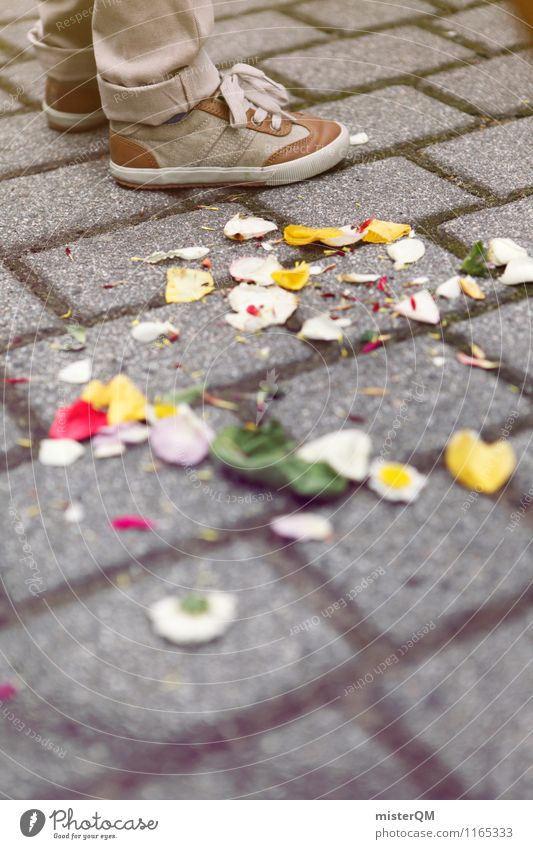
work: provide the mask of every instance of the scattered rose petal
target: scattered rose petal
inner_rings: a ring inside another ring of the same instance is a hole
[[[502,266],[506,265],[514,259],[524,259],[527,255],[527,251],[509,238],[497,238],[489,241],[487,256],[489,261],[497,266]]]
[[[430,293],[426,290],[422,290],[394,305],[394,310],[399,314],[406,318],[415,320],[423,323],[436,324],[440,321],[440,314],[436,304]]]
[[[106,459],[124,454],[126,450],[126,445],[117,438],[96,436],[92,441],[91,446],[93,457],[96,459]]]
[[[407,235],[411,232],[411,227],[407,224],[402,224],[374,219],[370,219],[359,226],[359,229],[362,234],[362,238],[363,242],[389,244]]]
[[[154,530],[154,524],[151,520],[139,515],[132,514],[130,515],[126,515],[118,516],[111,520],[111,526],[116,530],[126,530],[133,529],[145,531]]]
[[[69,439],[79,441],[85,440],[96,434],[108,424],[108,418],[106,413],[93,407],[86,400],[78,399],[69,407],[62,407],[57,410],[48,434],[51,439]]]
[[[386,249],[389,256],[395,263],[394,267],[397,271],[407,265],[417,262],[425,253],[425,246],[421,240],[414,238],[406,238],[388,246]]]
[[[5,682],[0,684],[0,703],[8,701],[12,699],[16,696],[18,691],[16,687],[9,682]]]
[[[272,278],[275,283],[282,288],[291,291],[297,291],[303,289],[309,281],[310,275],[309,265],[305,262],[301,262],[296,264],[294,268],[290,269],[283,269],[272,272]]]
[[[333,527],[331,523],[328,519],[317,513],[309,512],[298,512],[300,513],[289,514],[276,517],[270,523],[272,530],[278,535],[282,537],[299,541],[307,541],[311,540],[322,541],[332,537],[333,533]]]
[[[132,326],[131,334],[134,339],[142,343],[149,343],[155,341],[161,337],[170,335],[175,336],[179,335],[179,331],[169,322],[147,321]]]
[[[92,373],[92,360],[89,358],[78,360],[67,365],[60,370],[58,374],[58,380],[72,384],[85,384],[91,379]]]
[[[336,279],[340,282],[351,283],[357,284],[364,283],[376,282],[380,279],[381,275],[379,274],[372,274],[350,273],[345,273],[343,274],[336,275]]]
[[[457,359],[461,364],[472,367],[476,367],[488,370],[497,369],[500,365],[500,363],[495,361],[490,361],[486,358],[473,356],[460,351],[457,354]]]
[[[215,286],[213,278],[210,272],[199,269],[171,267],[167,272],[167,284],[165,294],[166,303],[190,303],[201,299],[214,290]]]
[[[155,633],[169,641],[178,645],[199,644],[209,642],[223,635],[235,619],[236,607],[236,597],[227,593],[211,592],[201,596],[186,596],[181,598],[174,596],[168,596],[151,605],[148,612]]]
[[[266,288],[244,283],[231,290],[228,299],[229,304],[236,312],[225,316],[225,320],[236,329],[245,332],[254,332],[268,326],[284,324],[296,309],[298,305],[298,297],[276,286]],[[250,312],[250,307],[256,308]]]
[[[350,145],[354,146],[361,145],[368,143],[369,139],[368,135],[364,132],[360,132],[355,134],[350,135]]]
[[[462,291],[460,283],[460,276],[454,276],[439,285],[436,290],[436,295],[442,297],[449,299],[454,299],[460,296]]]
[[[343,233],[342,229],[333,227],[325,228],[314,228],[301,225],[288,225],[284,230],[284,238],[287,244],[294,246],[302,246],[316,242],[324,242],[325,239],[337,238],[342,237]]]
[[[99,409],[107,407],[107,424],[114,425],[129,421],[141,421],[145,419],[147,402],[145,397],[126,375],[119,374],[112,379],[106,386],[98,380],[94,380],[89,383],[82,394],[82,399]]]
[[[188,405],[183,404],[178,407],[178,415],[158,420],[152,428],[150,435],[150,444],[156,456],[165,462],[185,466],[197,465],[209,454],[209,447],[215,436],[211,428],[191,410]]]
[[[319,240],[324,244],[333,247],[340,247],[340,248],[354,244],[362,240],[362,235],[355,225],[347,225],[338,228],[339,232],[339,235],[333,236],[324,236]]]
[[[273,285],[272,272],[283,269],[276,257],[271,255],[265,258],[259,257],[243,257],[232,262],[229,270],[232,278],[240,282],[252,282],[264,286]]]
[[[356,429],[346,429],[327,434],[303,445],[297,452],[297,456],[308,462],[326,462],[340,475],[349,479],[360,482],[367,476],[369,458],[371,447],[370,437],[363,431]]]
[[[224,235],[231,240],[239,241],[243,241],[261,237],[268,233],[278,229],[276,224],[270,221],[261,218],[238,213],[227,222],[224,228]]]
[[[150,264],[156,264],[166,260],[178,258],[190,261],[202,259],[209,253],[209,248],[201,246],[192,246],[183,248],[166,251],[157,251],[148,256],[143,258],[139,257],[133,257],[132,260],[137,262],[141,261]]]
[[[409,465],[378,459],[371,463],[369,471],[369,487],[384,499],[396,502],[411,502],[416,499],[427,482],[427,477],[419,473],[417,469]]]
[[[463,293],[469,297],[476,300],[484,300],[486,296],[485,295],[478,284],[475,279],[470,276],[460,277],[458,282]]]
[[[446,446],[445,461],[450,474],[467,489],[484,493],[491,494],[497,491],[508,481],[516,466],[516,458],[515,453],[509,441],[500,440],[491,444],[484,442],[476,432],[471,430],[462,430],[454,434]]]
[[[512,259],[507,265],[503,275],[499,277],[499,282],[508,285],[516,285],[522,283],[533,282],[533,258],[527,257]]]
[[[84,520],[85,512],[82,502],[72,501],[63,512],[63,518],[67,523],[78,524]]]
[[[82,444],[76,440],[65,438],[59,439],[45,439],[41,441],[39,452],[39,461],[44,465],[50,466],[65,467],[71,465],[83,455],[85,450]]]
[[[305,339],[319,341],[342,341],[343,335],[342,328],[352,325],[350,319],[343,319],[333,320],[326,312],[306,320],[303,324],[298,337]]]

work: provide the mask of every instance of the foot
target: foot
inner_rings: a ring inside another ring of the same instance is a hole
[[[349,144],[348,130],[342,124],[299,113],[288,113],[283,108],[288,98],[284,88],[268,78],[257,68],[241,64],[223,73],[221,86],[212,97],[202,101],[190,112],[180,119],[158,126],[112,122],[110,142],[111,173],[120,184],[129,187],[162,189],[225,184],[280,185],[307,179],[333,167],[345,157]]]
[[[106,123],[96,79],[88,81],[59,81],[48,77],[46,83],[45,98],[43,102],[43,110],[47,116],[48,124],[52,129],[64,132],[85,132]]]

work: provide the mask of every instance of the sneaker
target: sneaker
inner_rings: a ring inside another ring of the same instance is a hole
[[[286,184],[310,178],[335,166],[346,156],[349,144],[349,131],[339,123],[299,113],[288,113],[283,108],[288,99],[285,89],[258,69],[247,65],[240,64],[221,74],[221,86],[213,96],[200,102],[188,113],[159,126],[112,122],[110,135],[111,173],[121,185],[134,188],[160,189],[231,184],[266,186]]]
[[[43,110],[46,114],[49,126],[53,129],[65,132],[84,132],[95,128],[107,122],[103,111],[100,96],[96,79],[78,82],[68,81],[59,81],[48,77],[46,83],[45,98],[43,102]]]

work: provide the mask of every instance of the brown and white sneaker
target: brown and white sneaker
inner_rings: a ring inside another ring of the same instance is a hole
[[[103,111],[98,86],[96,79],[85,81],[60,81],[48,77],[46,83],[45,97],[43,103],[43,110],[47,117],[48,125],[53,129],[64,132],[84,132],[93,129],[107,122]]]
[[[346,155],[349,144],[349,131],[339,123],[299,113],[287,113],[283,108],[288,98],[284,88],[267,77],[258,69],[240,63],[222,75],[221,85],[213,97],[203,100],[182,118],[157,126],[112,122],[110,139],[111,173],[120,184],[128,187],[162,189],[196,186],[234,184],[263,185],[281,185],[310,178],[338,164]]]

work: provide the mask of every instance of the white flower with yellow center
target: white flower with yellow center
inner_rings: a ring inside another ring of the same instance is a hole
[[[416,500],[427,481],[427,477],[419,473],[414,467],[404,464],[379,459],[372,462],[369,469],[369,487],[386,500],[409,502]]]
[[[197,644],[209,642],[223,635],[235,618],[236,608],[236,596],[226,593],[213,592],[203,595],[187,595],[183,597],[168,596],[159,600],[147,610],[155,633],[171,642],[180,645]]]

